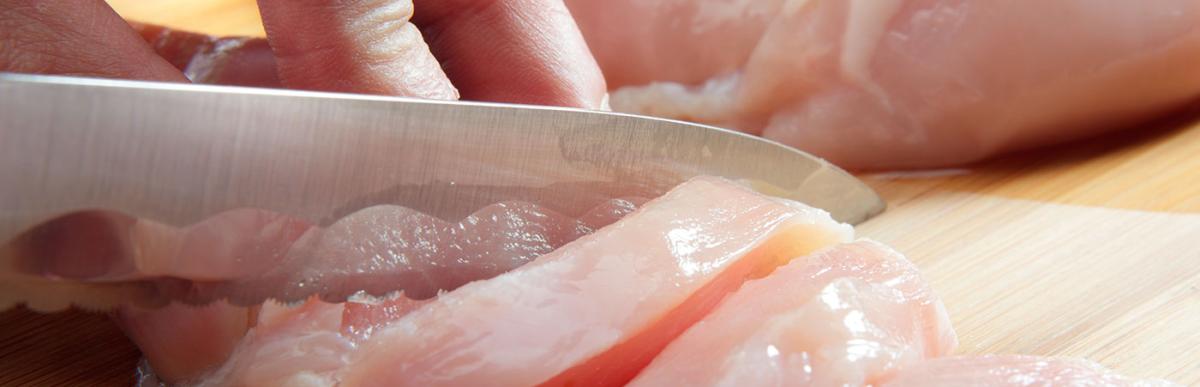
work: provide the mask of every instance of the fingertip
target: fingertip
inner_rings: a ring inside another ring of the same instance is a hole
[[[275,55],[281,83],[286,87],[315,90],[407,96],[436,99],[457,99],[458,93],[427,46],[419,30],[409,22],[412,12],[412,2],[403,0],[382,0],[350,2],[330,0],[297,2],[281,0],[259,0],[258,4],[270,45]]]
[[[555,0],[511,0],[482,2],[467,0],[417,0],[414,21],[426,35],[432,51],[442,62],[447,75],[459,88],[464,99],[501,102],[580,107],[598,109],[602,107],[606,89],[604,79],[574,20],[562,2]]]

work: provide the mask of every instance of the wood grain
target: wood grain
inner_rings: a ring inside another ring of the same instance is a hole
[[[922,269],[945,300],[961,339],[963,353],[1005,352],[1087,357],[1134,376],[1169,378],[1178,382],[1200,385],[1200,218],[1200,209],[1200,126],[1197,114],[1185,112],[1173,118],[1093,140],[1012,155],[936,176],[898,178],[893,174],[863,176],[889,201],[888,213],[860,227],[861,234],[880,239],[907,253]],[[73,312],[46,316],[15,309],[0,314],[0,385],[129,385],[138,353],[103,316]],[[116,10],[127,18],[208,33],[259,36],[263,34],[253,0],[109,0]]]
[[[130,385],[134,383],[135,367],[141,353],[105,316],[74,311],[47,315],[37,314],[21,308],[0,313],[0,353],[0,386],[51,386],[64,385],[107,386]]]
[[[1190,385],[1200,385],[1200,336],[1194,328],[1200,327],[1200,249],[1196,249],[1200,228],[1200,214],[1155,212],[1066,205],[939,190],[921,190],[911,186],[891,189],[893,197],[907,197],[900,205],[858,227],[859,235],[879,240],[903,252],[916,263],[944,301],[962,343],[959,353],[1015,353],[1085,357],[1132,376],[1166,378]]]
[[[255,0],[108,0],[107,2],[123,17],[129,20],[134,20],[169,26],[180,29],[217,35],[252,36],[265,36]]]
[[[870,179],[872,175],[866,176],[873,187],[882,192],[892,206],[899,205],[905,197],[887,197],[899,193],[889,188],[895,186],[910,186],[920,191],[945,191],[966,192],[1055,203],[1155,211],[1200,212],[1200,109],[1193,107],[1156,122],[1086,141],[1072,143],[1006,156],[956,171],[947,171],[947,176],[927,178],[891,179]]]

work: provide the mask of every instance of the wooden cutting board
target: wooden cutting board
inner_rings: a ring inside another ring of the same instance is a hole
[[[889,201],[889,212],[859,227],[860,234],[886,242],[911,256],[945,300],[961,340],[960,353],[1018,353],[1086,357],[1133,376],[1165,378],[1189,385],[1200,385],[1200,114],[1184,114],[1177,117],[1095,140],[1010,156],[962,169],[919,174],[862,176]],[[48,315],[16,310],[0,313],[0,385],[129,385],[139,353],[104,316],[72,312]],[[127,18],[217,34],[262,35],[253,0],[109,0]]]

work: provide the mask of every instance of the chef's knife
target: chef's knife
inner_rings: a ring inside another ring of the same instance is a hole
[[[696,175],[715,175],[743,181],[770,193],[827,210],[838,220],[855,224],[883,210],[884,203],[869,187],[830,163],[784,145],[729,130],[676,121],[616,113],[540,106],[419,100],[406,98],[265,89],[14,74],[0,74],[0,245],[46,220],[77,211],[100,209],[183,227],[220,212],[241,208],[266,209],[325,225],[357,209],[377,204],[398,204],[453,221],[487,204],[510,199],[544,203],[568,214],[588,209],[598,199],[624,195],[652,197]],[[0,307],[29,300],[41,285],[20,284],[11,267],[29,259],[11,248],[0,254]],[[107,302],[116,303],[133,296],[111,288],[61,286],[62,296],[34,306],[53,310],[73,301],[71,292],[112,293]]]

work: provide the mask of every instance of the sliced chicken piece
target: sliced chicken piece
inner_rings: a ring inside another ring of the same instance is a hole
[[[626,218],[510,272],[486,281],[474,282],[442,296],[374,333],[353,355],[338,379],[344,385],[619,385],[629,380],[678,334],[705,315],[717,302],[747,279],[762,276],[789,259],[851,238],[852,227],[833,221],[825,211],[764,196],[727,181],[711,178],[697,178],[650,202]]]
[[[357,300],[344,303],[344,308],[342,318],[342,334],[361,342],[367,340],[380,329],[427,304],[433,300],[414,300],[399,293],[393,297],[379,300]]]
[[[630,213],[642,199],[612,199],[575,218],[525,202],[505,202],[484,207],[455,224],[401,206],[381,205],[359,210],[326,227],[315,227],[306,221],[263,210],[245,209],[225,212],[188,227],[181,228],[107,212],[85,212],[65,216],[28,231],[0,249],[0,257],[12,261],[14,286],[24,286],[23,294],[47,299],[24,300],[34,304],[49,304],[51,310],[71,305],[62,298],[88,307],[126,292],[138,293],[141,301],[152,303],[167,300],[202,303],[226,299],[236,305],[253,305],[269,299],[299,300],[317,294],[340,300],[360,290],[375,295],[403,289],[409,296],[423,299],[477,279],[488,278],[520,265]]]
[[[711,313],[672,342],[630,385],[635,386],[658,386],[673,385],[708,386],[871,385],[900,369],[925,359],[949,354],[958,343],[943,305],[920,275],[916,267],[897,252],[875,242],[865,240],[833,247],[793,261],[764,278],[750,281],[726,299]]]
[[[173,304],[163,309],[145,309],[134,306],[121,307],[116,320],[142,350],[155,374],[167,382],[192,378],[223,363],[234,348],[257,347],[262,339],[242,337],[259,323],[252,317],[255,309],[235,305],[254,305],[269,296],[300,300],[312,294],[334,295],[340,300],[362,289],[381,295],[395,289],[397,282],[408,290],[402,295],[378,302],[345,302],[345,326],[328,333],[361,339],[420,304],[409,297],[426,299],[471,281],[489,278],[521,265],[631,213],[642,199],[608,201],[575,219],[527,203],[513,202],[488,206],[457,223],[450,223],[398,206],[377,206],[358,211],[323,229],[297,220],[260,210],[243,210],[223,214],[191,227],[180,229],[144,220],[109,223],[107,231],[121,236],[100,238],[126,244],[108,259],[96,261],[96,255],[64,253],[28,270],[58,275],[71,274],[85,286],[146,286],[176,299],[234,300],[234,306],[223,301],[201,308]],[[57,267],[78,267],[94,266],[81,272],[59,273]]]
[[[311,299],[299,305],[290,307],[273,303],[264,304],[258,311],[255,326],[241,339],[236,348],[221,366],[199,377],[172,381],[174,385],[191,386],[219,386],[228,385],[251,386],[309,386],[332,385],[326,374],[345,366],[347,353],[355,348],[353,337],[341,334],[343,322],[344,308],[343,304],[331,304]]]
[[[162,309],[150,310],[128,307],[122,308],[113,314],[114,321],[138,347],[147,363],[143,368],[152,368],[155,378],[170,381],[196,376],[198,370],[225,362],[254,323],[253,309],[234,306],[219,302],[202,307],[179,305],[170,305]]]
[[[852,227],[833,221],[825,211],[764,196],[721,179],[698,177],[613,224],[491,280],[475,282],[431,300],[417,302],[401,295],[386,300],[355,300],[342,304],[330,304],[314,299],[294,308],[268,304],[256,313],[251,326],[223,363],[201,374],[166,380],[185,385],[282,385],[292,383],[319,385],[388,385],[586,383],[615,385],[630,380],[662,347],[747,278],[760,277],[792,257],[852,238]],[[624,206],[612,206],[591,211],[585,219],[611,213]],[[176,351],[167,355],[188,358],[188,352]],[[176,364],[176,359],[159,359],[158,364]],[[171,343],[153,343],[159,348]]]
[[[154,311],[123,311],[119,320],[145,354],[145,361],[138,367],[144,385],[156,385],[161,382],[179,386],[251,385],[256,386],[334,386],[337,371],[345,367],[353,351],[381,328],[430,302],[426,300],[414,300],[399,294],[386,298],[356,299],[342,303],[325,303],[315,297],[292,306],[269,302],[257,307],[231,309],[221,304],[202,308],[176,306]]]

